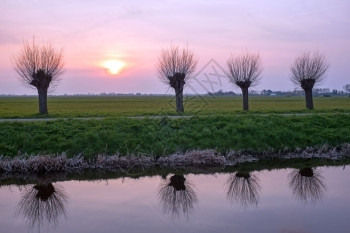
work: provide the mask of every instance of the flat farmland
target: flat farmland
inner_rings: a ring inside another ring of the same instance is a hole
[[[60,96],[49,96],[48,101],[49,117],[95,117],[99,116],[104,117],[139,116],[162,115],[176,115],[175,108],[175,101],[174,97],[168,96],[76,96],[72,97]],[[314,104],[315,110],[311,111],[306,111],[304,97],[268,97],[254,96],[250,98],[250,109],[249,113],[279,113],[320,112],[350,112],[350,97],[314,97]],[[237,114],[242,113],[242,96],[223,97],[203,96],[184,96],[185,115],[200,114],[198,115]],[[38,101],[36,96],[29,97],[0,97],[0,118],[32,118],[39,117],[38,112]]]

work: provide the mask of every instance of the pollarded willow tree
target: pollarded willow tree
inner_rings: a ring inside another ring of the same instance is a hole
[[[163,49],[163,50],[158,60],[157,66],[158,75],[162,82],[171,87],[175,90],[176,102],[176,110],[179,114],[184,112],[183,99],[183,91],[185,83],[189,79],[191,74],[195,71],[198,61],[193,52],[186,48],[181,49],[177,46],[171,46],[170,49]]]
[[[255,86],[259,84],[261,72],[262,72],[260,55],[257,52],[256,54],[247,52],[239,55],[231,55],[227,62],[227,66],[228,70],[226,71],[226,75],[231,82],[242,90],[243,102],[243,110],[249,110],[248,96],[248,92],[249,88]]]
[[[60,75],[63,73],[63,55],[62,50],[56,51],[50,43],[40,45],[36,43],[33,38],[33,42],[24,42],[22,50],[16,55],[13,58],[14,69],[20,77],[21,81],[26,85],[30,87],[36,88],[38,92],[39,106],[39,114],[48,114],[47,101],[47,95],[49,87],[54,87],[58,83]]]
[[[329,67],[327,63],[324,55],[318,52],[310,53],[312,52],[304,52],[299,55],[296,59],[294,63],[291,67],[291,72],[292,74],[290,79],[294,83],[300,86],[305,91],[306,108],[312,110],[313,108],[313,97],[312,93],[313,87],[323,81],[326,76],[326,73]]]

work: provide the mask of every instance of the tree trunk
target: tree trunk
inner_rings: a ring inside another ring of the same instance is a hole
[[[178,89],[175,89],[176,101],[176,112],[181,113],[185,112],[184,111],[183,100],[183,87],[182,87]]]
[[[39,114],[44,114],[42,115],[48,114],[47,101],[47,89],[43,88],[42,89],[38,89],[39,106]]]
[[[247,111],[248,109],[249,111],[248,96],[248,87],[242,87],[241,90],[242,90],[243,100],[243,110]]]
[[[305,93],[306,107],[307,109],[312,110],[314,108],[313,105],[313,100],[312,89],[307,88],[309,89],[304,89]]]
[[[176,73],[171,77],[169,77],[170,85],[175,90],[176,102],[176,112],[181,113],[185,112],[184,111],[183,100],[183,90],[185,83],[185,77],[186,77],[184,73]]]

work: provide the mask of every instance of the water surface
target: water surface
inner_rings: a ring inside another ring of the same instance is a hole
[[[52,182],[44,179],[38,183],[18,186],[14,185],[2,185],[0,189],[0,232],[65,232],[69,233],[86,232],[106,232],[205,232],[278,232],[282,233],[321,232],[350,232],[349,211],[350,213],[350,167],[319,167],[315,168],[266,170],[248,172],[218,173],[209,175],[199,174],[169,174],[165,176],[142,177],[137,179],[127,178],[93,181],[74,181]]]

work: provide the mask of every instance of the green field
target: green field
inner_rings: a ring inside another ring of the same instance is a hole
[[[104,116],[112,117],[125,116],[160,115],[176,115],[174,98],[169,96],[136,96],[120,97],[116,96],[106,97],[99,96],[83,97],[62,97],[49,97],[48,100],[49,117],[81,117]],[[186,115],[200,114],[201,115],[210,115],[242,113],[242,101],[240,96],[233,97],[187,96],[184,102]],[[303,97],[250,97],[250,113],[272,113],[295,112],[310,112],[305,109],[305,102]],[[0,97],[0,118],[29,118],[38,117],[38,108],[37,97]],[[315,109],[311,112],[350,112],[350,97],[315,97],[314,101]]]

